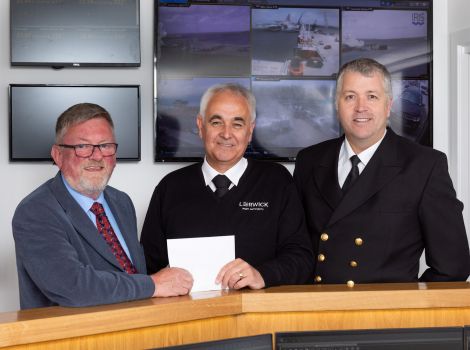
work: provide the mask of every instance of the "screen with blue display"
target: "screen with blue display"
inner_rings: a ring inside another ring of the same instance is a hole
[[[398,134],[425,145],[432,145],[432,1],[374,0],[194,0],[190,1],[159,1],[155,8],[155,161],[199,160],[203,155],[203,147],[196,128],[196,119],[200,99],[205,89],[215,83],[236,81],[251,89],[257,100],[257,118],[253,139],[246,151],[246,157],[294,162],[299,149],[342,135],[334,103],[336,74],[342,64],[359,57],[373,58],[385,65],[392,74],[394,102],[389,121],[390,127]]]

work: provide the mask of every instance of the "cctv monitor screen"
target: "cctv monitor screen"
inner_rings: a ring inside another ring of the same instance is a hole
[[[136,85],[54,85],[10,84],[10,161],[32,161],[51,160],[50,152],[52,146],[55,142],[55,125],[59,115],[74,104],[86,102],[100,105],[109,112],[113,120],[116,139],[118,144],[117,155],[117,160],[140,160],[140,86]]]
[[[339,331],[322,331],[275,333],[275,350],[281,350],[319,349],[326,350],[340,349],[357,350],[459,350],[463,349],[463,328],[459,327],[451,328],[418,328],[396,329],[361,330]]]
[[[331,80],[277,80],[277,81],[253,79],[252,84],[252,90],[257,100],[257,113],[256,122],[251,149],[248,149],[247,154],[259,158],[274,158],[280,153],[290,159],[294,159],[299,150],[312,144],[318,143],[336,137],[340,134],[340,128],[336,115],[333,99],[335,92],[335,83]]]
[[[341,43],[342,57],[342,62],[345,63],[365,55],[378,61],[386,66],[390,72],[404,78],[426,78],[428,74],[428,67],[430,50],[428,36],[428,12],[421,10],[400,10],[373,9],[366,11],[342,11],[342,39]]]
[[[75,0],[48,1],[40,0],[10,0],[10,25],[11,61],[12,65],[65,67],[70,66],[76,67],[85,66],[140,66],[140,27],[139,0],[95,0],[91,1]]]
[[[334,76],[339,68],[340,49],[339,42],[339,30],[340,12],[338,8],[278,7],[273,8],[255,7],[252,10],[252,74],[256,76],[300,76],[304,77],[315,76]],[[279,45],[273,45],[274,41]]]
[[[203,155],[203,146],[195,123],[201,96],[210,83],[239,82],[251,89],[257,100],[257,117],[253,139],[246,149],[246,157],[282,161],[294,161],[300,149],[342,135],[342,130],[338,122],[334,100],[337,73],[342,64],[360,57],[373,58],[386,66],[392,74],[394,103],[388,124],[396,133],[423,145],[432,146],[432,1],[369,0],[160,0],[155,7],[155,116],[155,161],[200,160]]]
[[[250,6],[227,6],[215,4],[207,5],[202,4],[197,6],[179,7],[158,6],[159,12],[158,17],[159,75],[175,77],[182,76],[246,76],[250,74]]]
[[[196,117],[199,111],[199,101],[204,91],[212,85],[224,82],[231,82],[239,84],[249,88],[250,84],[249,79],[243,78],[224,79],[218,78],[197,78],[177,79],[159,79],[157,88],[160,92],[159,99],[159,111],[156,124],[157,132],[158,136],[156,140],[157,144],[157,157],[160,159],[166,159],[170,157],[175,157],[181,160],[190,160],[204,156],[204,152],[202,143],[200,139],[196,122]]]

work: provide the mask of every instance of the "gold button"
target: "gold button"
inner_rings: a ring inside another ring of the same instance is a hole
[[[322,233],[320,237],[320,238],[322,241],[326,241],[330,238],[329,237],[327,233]]]
[[[363,242],[362,238],[356,238],[355,241],[356,246],[360,246],[364,243]]]
[[[354,287],[354,283],[355,285],[354,281],[350,280],[348,281],[347,282],[347,286],[350,288]]]
[[[319,283],[319,282],[323,281],[322,280],[321,276],[317,276],[319,275],[315,276],[315,282]]]
[[[354,268],[358,266],[358,263],[357,262],[353,260],[354,261],[350,261],[349,265]]]
[[[321,262],[325,261],[326,257],[324,254],[318,254],[317,258],[319,262]]]

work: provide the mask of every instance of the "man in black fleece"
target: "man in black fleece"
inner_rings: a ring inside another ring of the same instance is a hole
[[[203,163],[197,163],[170,173],[159,184],[154,191],[145,220],[141,237],[149,274],[168,266],[167,239],[211,236],[234,235],[236,259],[226,264],[214,278],[224,288],[239,289],[245,287],[256,289],[277,285],[309,283],[313,281],[313,259],[312,246],[306,229],[303,211],[291,174],[282,165],[246,159],[243,155],[252,136],[256,114],[256,102],[251,92],[243,87],[235,84],[221,84],[209,88],[203,95],[197,120],[200,137],[203,141],[206,155]],[[224,175],[227,182],[228,192],[217,188],[213,180],[218,175]]]

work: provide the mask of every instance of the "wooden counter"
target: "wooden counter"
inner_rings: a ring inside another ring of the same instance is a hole
[[[152,299],[104,306],[83,308],[71,308],[53,307],[6,313],[0,313],[0,347],[18,349],[140,349],[283,331],[421,327],[458,326],[470,325],[470,282],[453,283],[379,284],[357,285],[352,288],[342,285],[288,286],[271,288],[259,291],[219,291],[196,293],[189,296],[159,299]]]

